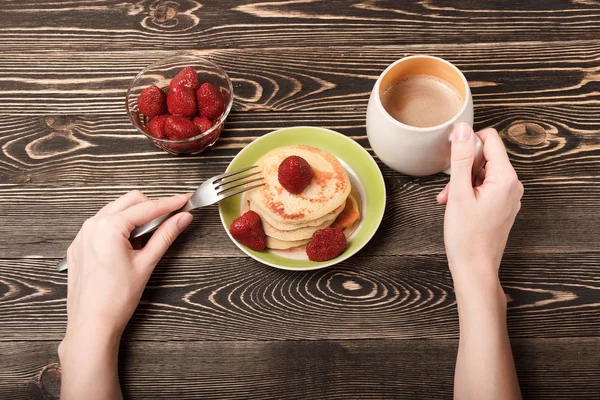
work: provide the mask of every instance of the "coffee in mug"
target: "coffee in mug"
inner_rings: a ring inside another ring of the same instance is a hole
[[[463,121],[473,126],[473,104],[471,92],[467,80],[459,69],[447,61],[437,57],[422,55],[415,55],[398,60],[386,68],[378,78],[372,90],[367,109],[366,124],[368,140],[373,150],[381,161],[396,171],[415,176],[431,175],[440,172],[450,173],[451,143],[451,135],[455,125]],[[473,168],[475,174],[484,164],[481,140],[475,136],[475,158]]]
[[[455,87],[443,79],[430,75],[413,75],[404,78],[392,84],[382,93],[381,100],[384,108],[393,118],[407,125],[424,128],[439,125],[449,120],[459,112],[464,102],[463,98]]]

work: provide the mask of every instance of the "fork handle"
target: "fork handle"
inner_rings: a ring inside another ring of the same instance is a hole
[[[67,258],[65,256],[57,265],[57,271],[60,272],[66,271],[68,268],[67,262]]]
[[[137,227],[131,232],[129,240],[130,241],[146,234],[154,231],[168,219],[174,215],[181,212],[186,212],[190,211],[194,208],[189,200],[181,209],[180,209],[156,218],[153,220],[147,223]]]
[[[137,227],[131,232],[129,239],[130,241],[134,239],[138,238],[146,234],[155,231],[163,223],[169,218],[174,215],[181,211],[177,211],[158,217],[151,221],[147,223]]]
[[[140,237],[155,230],[163,223],[172,216],[180,212],[190,211],[194,208],[189,200],[182,208],[178,210],[156,218],[153,220],[147,223],[137,227],[131,232],[129,239],[130,241]],[[62,272],[68,269],[67,258],[65,257],[58,263],[57,268],[58,272]]]

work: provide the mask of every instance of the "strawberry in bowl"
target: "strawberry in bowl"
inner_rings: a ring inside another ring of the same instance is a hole
[[[136,128],[158,147],[172,154],[198,154],[216,142],[220,135],[233,103],[233,88],[228,75],[217,65],[205,59],[193,55],[183,54],[164,58],[150,65],[140,72],[133,81],[126,94],[126,104],[129,117]]]

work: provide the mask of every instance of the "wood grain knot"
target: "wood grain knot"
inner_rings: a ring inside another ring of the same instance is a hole
[[[202,7],[197,1],[184,0],[176,1],[166,0],[168,1],[159,0],[151,4],[148,17],[143,19],[142,24],[145,28],[157,31],[161,31],[165,30],[172,31],[184,31],[193,28],[199,24],[199,18],[193,14],[197,10]]]
[[[231,78],[234,88],[236,101],[241,102],[256,103],[262,98],[263,94],[263,89],[262,85],[258,82],[249,78],[243,79],[235,78]]]
[[[362,289],[362,285],[354,280],[349,280],[342,283],[343,288],[350,291],[358,290]]]
[[[506,128],[506,137],[510,140],[521,145],[530,146],[538,146],[544,144],[546,141],[547,134],[545,129],[541,126],[537,124],[528,122],[517,122]]]
[[[53,129],[50,133],[31,141],[25,146],[25,150],[28,156],[32,159],[44,159],[59,156],[92,146],[89,142],[76,138],[74,134],[75,123],[68,117],[47,117],[43,120],[47,126]]]
[[[334,271],[323,276],[319,286],[325,286],[321,291],[323,295],[331,301],[346,302],[351,301],[360,301],[377,299],[381,300],[381,296],[385,296],[382,290],[379,290],[379,283],[371,279],[367,276],[361,276],[357,274],[351,274],[346,272]]]
[[[61,370],[59,365],[53,364],[45,367],[41,374],[40,379],[40,387],[44,394],[46,398],[51,399],[60,399],[61,375]]]
[[[176,26],[178,22],[176,18],[178,11],[178,2],[170,1],[160,3],[152,13],[152,21],[157,25],[163,27],[169,27]]]

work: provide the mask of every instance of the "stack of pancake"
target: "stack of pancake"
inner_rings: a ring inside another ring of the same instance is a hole
[[[261,218],[263,227],[267,237],[267,247],[273,249],[287,249],[307,244],[316,230],[335,225],[341,228],[345,228],[353,224],[359,217],[358,205],[351,195],[351,183],[344,169],[335,156],[316,148],[307,146],[286,146],[272,150],[259,159],[257,164],[261,169],[265,185],[244,194],[242,208],[242,213],[253,209]],[[292,155],[303,157],[311,165],[313,178],[304,191],[298,194],[292,194],[282,187],[278,180],[278,168],[282,161]]]

